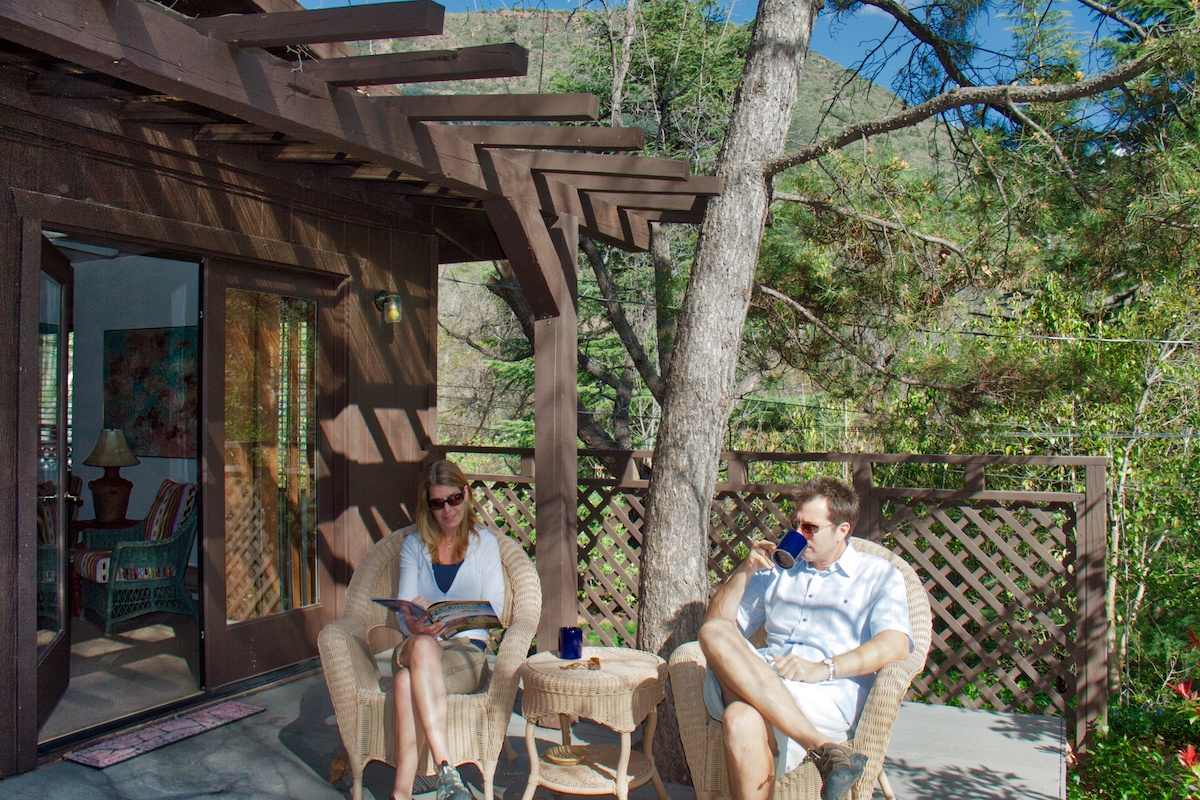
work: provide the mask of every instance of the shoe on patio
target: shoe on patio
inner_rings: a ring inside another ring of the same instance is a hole
[[[472,796],[462,780],[457,770],[447,762],[442,762],[436,777],[436,800],[473,800]]]
[[[821,800],[843,800],[863,772],[868,760],[864,755],[852,752],[845,746],[829,743],[808,751],[808,755],[816,767],[822,779]]]

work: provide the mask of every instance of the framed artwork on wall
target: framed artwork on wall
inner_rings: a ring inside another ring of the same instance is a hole
[[[146,457],[195,458],[197,453],[198,403],[198,328],[194,326],[105,330],[104,335],[104,428],[123,429],[133,454]]]

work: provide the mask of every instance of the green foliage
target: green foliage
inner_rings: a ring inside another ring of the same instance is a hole
[[[648,134],[648,152],[687,158],[702,168],[710,166],[722,141],[749,40],[749,27],[729,23],[716,0],[660,0],[637,4],[628,73],[626,77],[621,112],[624,124],[645,128]],[[572,69],[559,72],[551,86],[557,91],[588,91],[601,99],[603,118],[611,117],[612,85],[622,53],[624,10],[586,13],[587,36],[576,50]]]

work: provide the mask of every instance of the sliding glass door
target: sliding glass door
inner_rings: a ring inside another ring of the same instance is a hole
[[[247,276],[247,267],[210,262],[206,283],[205,347],[206,386],[205,415],[207,426],[204,471],[206,483],[205,631],[206,681],[208,689],[313,657],[317,630],[328,620],[328,573],[322,563],[335,554],[336,544],[322,539],[320,523],[329,513],[321,483],[320,418],[329,400],[321,395],[319,377],[328,366],[320,362],[321,304],[330,302],[330,294],[300,281],[258,280]]]

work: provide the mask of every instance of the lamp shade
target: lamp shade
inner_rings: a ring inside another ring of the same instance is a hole
[[[92,451],[83,462],[85,465],[99,467],[122,467],[140,464],[140,460],[132,454],[122,430],[118,429],[103,429]]]

